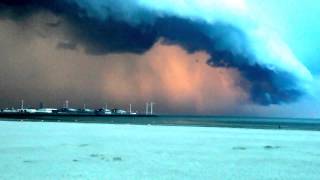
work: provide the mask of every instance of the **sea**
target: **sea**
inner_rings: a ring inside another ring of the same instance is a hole
[[[228,116],[203,116],[181,115],[166,115],[144,116],[74,116],[70,115],[68,116],[35,116],[20,118],[9,118],[11,119],[0,118],[0,121],[20,121],[43,122],[58,122],[81,123],[95,123],[118,124],[125,124],[148,125],[180,126],[189,126],[212,127],[222,127],[245,128],[272,129],[289,129],[312,130],[320,130],[320,119],[313,118],[276,118],[258,117],[254,117]]]

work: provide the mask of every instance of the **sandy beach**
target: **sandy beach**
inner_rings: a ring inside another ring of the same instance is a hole
[[[320,179],[320,155],[319,151],[320,143],[320,132],[316,131],[281,130],[270,130],[204,127],[151,126],[103,124],[53,123],[35,122],[0,122],[0,179],[120,179],[136,180],[147,179],[280,179],[309,179]]]

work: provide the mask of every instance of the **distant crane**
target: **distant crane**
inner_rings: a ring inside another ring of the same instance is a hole
[[[153,109],[153,105],[155,105],[155,103],[153,102],[147,102],[146,105],[146,115],[151,114],[149,115],[153,115],[154,111]],[[150,108],[150,112],[149,110]]]
[[[65,102],[65,108],[67,108],[68,110],[69,106],[69,101],[67,99]]]

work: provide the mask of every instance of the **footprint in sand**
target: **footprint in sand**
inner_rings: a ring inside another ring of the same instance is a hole
[[[246,147],[238,146],[236,147],[231,148],[234,150],[246,150],[247,148]]]
[[[279,149],[281,147],[279,146],[275,146],[268,145],[264,146],[264,149],[269,149],[267,150],[275,149]]]

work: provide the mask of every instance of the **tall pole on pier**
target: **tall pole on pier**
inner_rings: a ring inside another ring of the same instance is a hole
[[[153,112],[153,105],[156,103],[152,102],[150,104],[151,108],[150,112],[152,116]]]
[[[69,107],[69,101],[67,99],[65,103],[67,110]]]
[[[131,115],[132,113],[132,105],[130,103],[130,106],[129,111]]]
[[[148,114],[149,104],[147,101],[146,106],[146,116]]]
[[[24,100],[21,100],[21,108],[23,111],[24,107]]]

